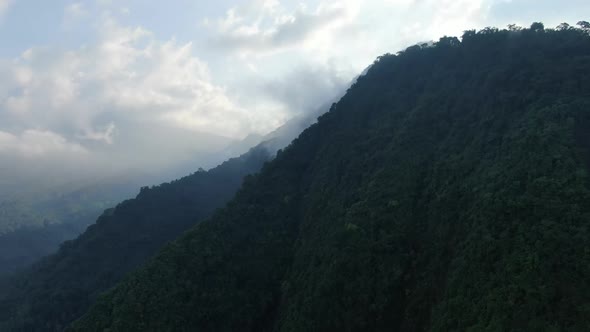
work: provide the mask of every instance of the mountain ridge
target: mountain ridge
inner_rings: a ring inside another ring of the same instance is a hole
[[[11,276],[0,289],[0,329],[15,331],[60,331],[69,323],[80,316],[98,294],[110,288],[128,272],[142,265],[154,253],[166,243],[180,235],[187,229],[206,218],[231,198],[240,185],[244,176],[258,171],[262,164],[271,158],[270,153],[261,145],[241,156],[231,159],[208,171],[201,170],[172,182],[150,187],[142,187],[136,198],[125,200],[113,208],[105,210],[95,223],[91,225],[76,239],[62,243],[58,252]]]
[[[397,54],[381,56],[332,108],[244,185],[226,207],[160,251],[146,266],[135,272],[102,297],[69,331],[387,331],[452,331],[551,330],[583,331],[590,328],[589,238],[590,206],[590,182],[583,152],[575,128],[583,125],[590,109],[590,37],[587,30],[561,26],[558,30],[547,29],[537,22],[527,29],[465,31],[461,39],[446,36],[433,45],[417,45]]]

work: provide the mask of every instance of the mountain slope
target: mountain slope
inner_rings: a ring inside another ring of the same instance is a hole
[[[461,40],[446,37],[434,45],[414,46],[396,55],[383,55],[343,98],[257,175],[249,179],[228,206],[162,250],[147,266],[134,273],[98,301],[69,331],[506,331],[586,331],[590,329],[590,181],[587,168],[590,95],[590,37],[584,29],[545,30],[540,23],[528,29],[467,31]]]
[[[70,184],[49,188],[41,188],[36,192],[30,191],[26,193],[16,191],[13,195],[0,201],[0,275],[5,275],[29,266],[40,258],[50,254],[56,252],[62,242],[76,238],[108,208],[115,206],[117,202],[130,198],[142,182],[137,174],[122,175],[121,176],[104,178],[92,181],[88,179]]]
[[[62,242],[73,239],[81,234],[88,225],[88,221],[97,218],[89,213],[88,215],[82,214],[79,219],[69,220],[67,222],[55,224],[50,224],[37,228],[22,228],[0,235],[0,276],[5,276],[27,267],[43,257],[49,254],[56,252]]]
[[[270,157],[266,149],[258,147],[238,158],[232,159],[208,171],[200,171],[176,181],[151,188],[144,187],[135,199],[128,200],[107,211],[77,239],[63,244],[57,253],[44,259],[30,269],[16,275],[14,280],[3,286],[0,301],[0,331],[61,331],[64,326],[84,313],[99,293],[111,287],[127,273],[143,263],[167,242],[172,240],[194,224],[206,218],[216,209],[224,205],[235,193],[246,175],[257,172]]]

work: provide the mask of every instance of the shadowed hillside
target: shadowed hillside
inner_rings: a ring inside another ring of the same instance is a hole
[[[42,260],[31,268],[17,274],[7,284],[0,288],[0,331],[62,331],[67,324],[80,317],[100,293],[115,285],[125,274],[141,265],[164,245],[198,222],[210,216],[214,210],[224,205],[235,193],[246,175],[257,172],[271,156],[264,147],[257,147],[238,158],[232,159],[208,171],[200,171],[175,181],[150,188],[144,187],[135,199],[124,201],[115,208],[107,210],[77,239],[65,242],[57,253]]]
[[[548,331],[590,331],[590,184],[586,162],[587,145],[586,124],[590,110],[590,37],[587,23],[577,29],[564,25],[553,31],[536,22],[528,29],[521,29],[468,31],[460,38],[445,37],[433,45],[417,45],[395,55],[383,55],[349,90],[347,94],[255,177],[251,176],[228,206],[163,249],[148,265],[128,277],[99,300],[69,331]]]

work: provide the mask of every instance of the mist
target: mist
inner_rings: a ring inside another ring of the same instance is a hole
[[[586,214],[582,200],[589,195],[569,129],[585,130],[583,71],[588,63],[589,0],[249,0],[204,1],[109,0],[0,0],[0,330],[125,330],[135,326],[174,330],[190,329],[192,324],[218,331],[252,323],[251,329],[429,328],[420,321],[432,314],[432,327],[471,322],[503,299],[513,305],[512,290],[542,290],[533,294],[530,313],[545,318],[549,327],[556,312],[569,327],[577,316],[563,317],[564,309],[580,307],[552,263],[588,253],[580,241],[570,241],[564,234],[579,234]],[[465,295],[482,288],[483,307],[462,316],[462,309],[474,303]],[[489,326],[490,317],[510,317],[510,309],[485,316],[475,327]],[[567,260],[563,276],[589,265]],[[522,326],[493,318],[493,326]],[[545,313],[559,299],[574,299]],[[380,295],[403,294],[404,301]]]
[[[286,144],[342,95],[357,75],[378,56],[392,50],[404,48],[417,40],[434,40],[443,35],[460,35],[465,27],[502,26],[516,21],[510,14],[530,1],[460,1],[450,6],[438,1],[319,1],[300,6],[290,2],[258,0],[251,3],[170,5],[137,6],[133,1],[59,2],[40,4],[31,0],[0,2],[0,34],[5,44],[0,53],[0,200],[68,192],[116,180],[130,183],[129,197],[136,193],[138,184],[153,185],[189,174],[200,168],[208,169],[242,153],[265,139],[284,137],[274,149]],[[553,25],[558,24],[548,1],[542,1],[527,14]],[[576,21],[575,15],[588,4],[577,1],[565,3],[560,18]],[[33,29],[25,18],[35,17]]]

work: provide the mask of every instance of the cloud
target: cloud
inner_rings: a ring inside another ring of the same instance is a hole
[[[326,65],[309,64],[303,65],[284,76],[267,81],[262,84],[260,94],[266,95],[267,98],[275,100],[284,106],[289,112],[291,116],[317,112],[320,107],[329,107],[326,103],[335,102],[351,84],[351,71],[339,68],[330,64]]]
[[[256,10],[253,5],[230,8],[224,17],[213,21],[207,20],[207,24],[216,29],[216,35],[212,40],[212,45],[223,50],[236,51],[247,54],[271,53],[292,48],[314,42],[323,34],[327,33],[352,21],[356,11],[355,1],[322,2],[315,9],[311,10],[305,5],[300,5],[295,9],[291,11],[284,7],[277,1],[257,1]]]
[[[114,144],[114,138],[116,129],[115,124],[111,122],[102,129],[91,130],[93,129],[87,130],[84,134],[77,136],[84,140],[88,140],[100,142],[103,142],[107,144]]]
[[[0,131],[0,178],[0,198],[7,194],[11,197],[17,197],[21,194],[31,192],[39,193],[44,190],[58,187],[65,185],[90,181],[98,176],[106,176],[110,175],[109,165],[104,158],[100,159],[85,147],[75,142],[68,140],[60,134],[48,130],[34,129],[30,129],[17,133],[13,133],[5,131]]]
[[[22,31],[15,40],[7,39],[0,61],[0,182],[20,172],[24,180],[30,178],[21,169],[36,166],[39,179],[61,172],[64,178],[72,176],[79,168],[93,175],[105,169],[137,168],[156,172],[175,163],[194,160],[195,167],[211,165],[220,160],[210,157],[235,140],[250,134],[266,134],[296,115],[315,114],[318,108],[338,98],[352,80],[378,56],[388,52],[395,52],[418,42],[435,40],[444,35],[460,35],[465,29],[512,23],[530,24],[533,19],[556,25],[562,21],[578,22],[578,13],[590,8],[585,0],[573,0],[559,3],[549,0],[271,0],[229,1],[233,8],[227,8],[227,1],[193,4],[176,2],[142,5],[137,1],[98,0],[94,1],[68,0],[63,7],[47,5],[43,21],[27,11],[27,4],[11,7],[15,0],[0,0],[0,16],[8,10],[33,16],[25,28],[21,20],[4,20],[1,31]],[[203,22],[205,26],[195,30],[195,22]]]
[[[0,0],[0,16],[2,16],[8,9],[13,2],[13,0]]]
[[[302,100],[318,101],[321,94],[334,95],[324,76],[316,74],[321,72],[329,78],[336,73],[341,81],[348,83],[377,57],[385,53],[398,51],[418,42],[435,40],[444,35],[460,35],[466,28],[482,26],[493,0],[341,0],[337,1],[321,0],[309,5],[290,6],[288,1],[257,0],[245,5],[232,7],[219,17],[209,17],[204,21],[210,35],[204,47],[217,51],[213,55],[220,58],[223,64],[221,69],[215,68],[227,77],[246,76],[259,84],[242,84],[239,79],[228,80],[232,89],[252,90],[252,85],[265,85],[265,89],[259,89],[254,95],[264,95],[266,105],[289,93],[293,95],[287,103],[280,101],[283,111],[292,114],[311,104],[302,106]],[[290,90],[276,91],[277,83],[288,77],[295,79]],[[295,72],[306,72],[311,76],[299,75]],[[303,89],[307,86],[318,88]],[[299,81],[307,83],[300,86]]]
[[[157,39],[152,32],[144,28],[124,26],[107,16],[98,25],[96,41],[70,50],[53,47],[32,47],[13,59],[0,58],[0,158],[4,164],[0,169],[0,183],[7,178],[33,179],[26,174],[37,174],[36,179],[43,179],[42,173],[51,177],[65,179],[90,174],[94,176],[132,169],[140,169],[145,172],[157,173],[183,163],[197,167],[212,167],[224,158],[219,152],[232,142],[254,132],[263,133],[271,131],[280,123],[270,109],[266,112],[254,112],[238,104],[225,87],[216,83],[207,63],[195,56],[193,43]]]
[[[22,130],[34,127],[57,131],[70,138],[81,138],[113,143],[116,138],[112,129],[125,130],[116,122],[122,118],[135,119],[139,122],[159,122],[215,135],[239,138],[253,131],[271,130],[253,114],[235,104],[226,93],[225,88],[214,83],[206,63],[194,56],[191,43],[181,44],[172,39],[164,42],[156,40],[150,32],[142,28],[122,27],[112,20],[107,20],[102,24],[97,44],[70,51],[61,51],[49,48],[31,48],[13,61],[0,61],[0,72],[7,73],[0,81],[0,106],[7,111],[0,112],[0,124]]]
[[[67,19],[71,19],[73,20],[82,18],[88,15],[89,13],[84,4],[80,2],[76,2],[70,4],[65,7],[64,11],[64,15]]]
[[[69,142],[63,137],[56,133],[50,131],[36,130],[31,129],[23,132],[19,135],[15,135],[7,132],[0,131],[0,155],[13,155],[12,157],[36,158],[49,156],[54,157],[57,155],[74,155],[85,156],[88,152],[80,145],[75,143]]]
[[[213,83],[207,64],[192,55],[192,43],[180,44],[173,40],[159,43],[149,38],[145,31],[121,31],[117,28],[108,33],[114,38],[108,38],[109,42],[103,44],[100,49],[101,59],[107,59],[101,65],[100,74],[109,84],[104,86],[104,100],[115,108],[146,115],[162,121],[171,122],[177,126],[228,137],[240,137],[253,130],[265,130],[264,125],[257,123],[255,117],[234,103],[226,94],[224,88]]]

